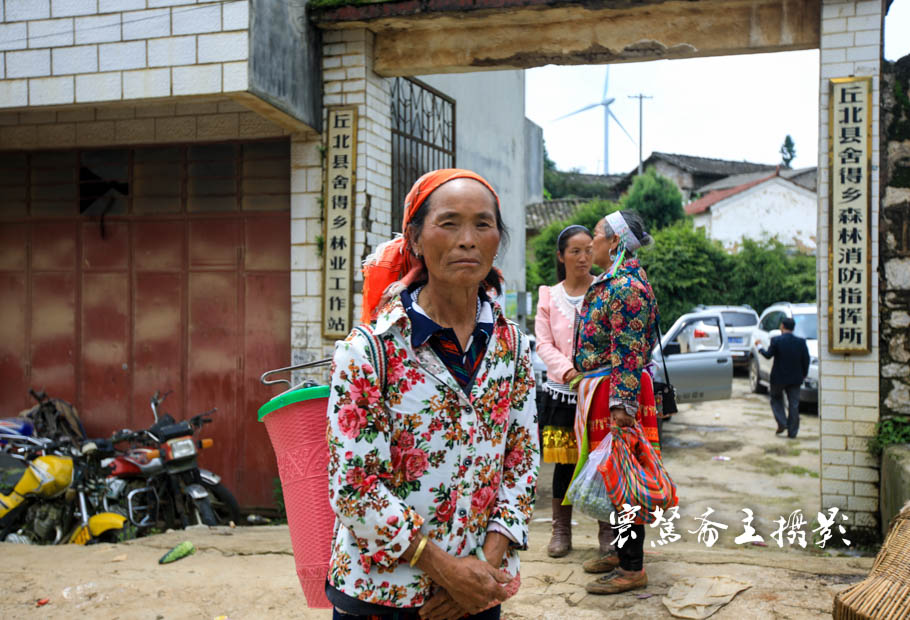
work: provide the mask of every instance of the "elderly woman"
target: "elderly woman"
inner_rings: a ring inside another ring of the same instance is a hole
[[[586,430],[590,449],[594,450],[613,425],[630,426],[638,422],[659,455],[656,414],[651,377],[645,370],[658,337],[658,310],[655,296],[644,271],[635,255],[637,249],[654,241],[644,229],[640,216],[630,210],[610,213],[595,226],[593,243],[594,263],[606,270],[604,274],[596,279],[586,293],[580,311],[581,318],[576,336],[574,366],[583,376],[578,385],[578,407],[575,430],[580,446]],[[602,556],[586,562],[582,567],[589,573],[608,573],[585,587],[589,593],[610,594],[646,587],[647,577],[643,568],[644,525],[640,518],[631,528],[633,533],[615,552],[607,551],[612,533],[610,523],[599,522],[599,534]]]
[[[499,618],[499,605],[518,584],[518,550],[526,548],[529,522],[534,502],[538,463],[536,408],[528,342],[492,302],[487,291],[500,291],[500,275],[492,265],[505,232],[497,194],[483,178],[468,170],[447,169],[429,173],[417,181],[406,198],[402,237],[381,246],[364,267],[364,316],[372,325],[356,329],[335,349],[328,413],[330,502],[338,518],[326,590],[338,618]]]
[[[576,392],[568,386],[578,373],[573,367],[572,360],[573,337],[577,309],[593,280],[590,270],[592,265],[592,235],[585,226],[571,225],[562,230],[557,239],[557,270],[559,281],[555,286],[540,286],[535,324],[537,351],[547,368],[547,380],[540,401],[539,419],[542,430],[542,455],[544,462],[555,463],[552,484],[552,536],[547,548],[549,557],[563,557],[572,550],[571,537],[572,506],[562,504],[574,471],[578,455],[578,448],[573,430],[576,411]]]

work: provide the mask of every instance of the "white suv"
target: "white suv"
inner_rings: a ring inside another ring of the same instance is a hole
[[[800,402],[818,403],[818,376],[819,371],[818,354],[818,329],[817,308],[815,304],[781,302],[768,307],[761,315],[759,322],[752,335],[751,357],[749,368],[750,385],[753,392],[760,393],[766,391],[774,359],[767,359],[759,353],[757,349],[769,347],[771,338],[780,334],[780,323],[783,318],[792,318],[795,322],[795,335],[806,339],[810,357],[810,367],[800,391]]]

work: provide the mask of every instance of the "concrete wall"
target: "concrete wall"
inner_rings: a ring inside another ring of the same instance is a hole
[[[814,252],[816,248],[817,204],[816,194],[783,179],[775,178],[712,205],[709,210],[710,224],[707,229],[708,237],[720,241],[727,249],[735,249],[740,245],[743,237],[758,240],[765,240],[775,237],[785,245]],[[696,228],[701,224],[696,220]]]
[[[246,107],[226,98],[186,99],[180,103],[164,102],[155,104],[84,106],[60,109],[0,112],[0,149],[51,149],[94,146],[169,143],[260,138],[289,135],[288,130],[251,111]]]
[[[819,415],[821,419],[821,496],[823,508],[838,507],[848,512],[854,528],[864,528],[874,536],[878,535],[879,460],[868,452],[868,440],[875,432],[875,424],[879,419],[879,279],[872,277],[871,309],[872,351],[865,355],[842,355],[829,353],[828,330],[828,280],[830,276],[826,259],[817,261],[818,284],[820,376],[819,399]],[[822,0],[819,100],[818,257],[828,256],[829,228],[829,108],[830,78],[853,76],[872,76],[871,171],[880,170],[879,113],[882,44],[883,2],[879,0],[842,1],[838,0]],[[880,178],[873,174],[871,181],[871,262],[874,267],[879,261]]]
[[[522,70],[478,73],[419,76],[421,80],[456,100],[456,166],[477,171],[493,185],[500,197],[503,217],[511,235],[510,245],[500,250],[496,263],[506,277],[506,289],[523,291],[525,284],[525,267],[524,208],[526,204],[542,200],[542,143],[529,145],[529,138],[533,140],[535,132],[526,128],[527,121],[524,117],[525,76]],[[539,171],[539,178],[532,180],[533,171]],[[537,152],[537,161],[528,161]]]
[[[307,0],[257,1],[251,14],[250,33],[249,91],[317,131],[321,131],[322,115],[322,89],[320,48],[321,44],[320,33],[307,18],[305,11]]]

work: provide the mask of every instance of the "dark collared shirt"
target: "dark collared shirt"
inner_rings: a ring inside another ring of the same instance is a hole
[[[492,307],[486,293],[481,289],[478,296],[478,307],[475,328],[464,350],[452,328],[443,327],[430,318],[419,305],[419,285],[400,293],[404,308],[411,322],[411,343],[414,349],[428,343],[465,392],[469,393],[474,377],[483,358],[493,330],[493,318]],[[418,301],[414,301],[414,296],[418,296]]]

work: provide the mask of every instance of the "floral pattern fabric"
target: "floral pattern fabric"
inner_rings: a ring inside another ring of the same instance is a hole
[[[450,554],[459,557],[470,555],[483,543],[489,526],[495,524],[520,543],[506,553],[503,569],[516,576],[519,566],[517,548],[527,546],[528,524],[534,505],[539,456],[534,381],[527,338],[522,337],[517,356],[513,330],[494,303],[494,331],[469,393],[464,391],[428,344],[412,348],[409,321],[399,297],[383,307],[372,330],[385,350],[387,369],[385,387],[373,368],[367,338],[357,330],[336,345],[328,410],[329,500],[336,514],[336,531],[328,577],[330,585],[347,595],[371,603],[394,607],[419,607],[433,594],[429,576],[399,558],[419,532]]]
[[[577,325],[574,364],[579,371],[588,372],[600,369],[609,369],[611,404],[614,398],[618,399],[631,411],[637,410],[642,371],[650,361],[652,348],[657,345],[658,306],[644,270],[637,259],[632,258],[623,262],[612,276],[605,275],[595,280],[585,295]]]

